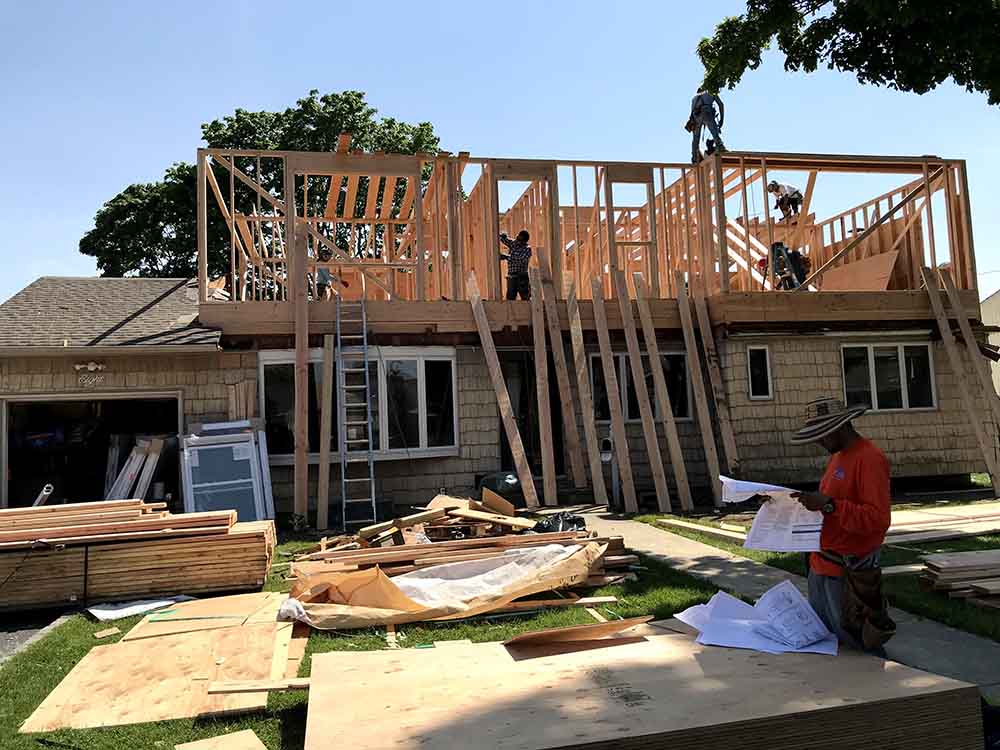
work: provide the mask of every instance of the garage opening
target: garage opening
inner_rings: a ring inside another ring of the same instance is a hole
[[[180,499],[177,445],[178,421],[178,404],[176,397],[119,398],[7,402],[7,495],[9,507],[31,506],[45,484],[52,484],[54,489],[46,504],[104,500],[109,475],[114,479],[137,440],[159,437],[166,439],[147,500],[163,500],[170,496],[179,504]],[[121,447],[110,455],[117,457],[114,468],[109,468],[109,451],[113,441]]]

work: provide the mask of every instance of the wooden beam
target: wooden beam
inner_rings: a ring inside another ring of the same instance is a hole
[[[636,294],[636,302],[643,331],[644,345],[649,356],[654,383],[654,389],[661,420],[664,426],[670,458],[681,506],[686,510],[693,510],[693,504],[685,462],[673,413],[673,409],[664,373],[653,321],[650,311],[645,283],[640,274],[636,273],[633,277]]]
[[[203,303],[208,300],[208,267],[207,263],[208,243],[207,210],[207,188],[206,183],[208,166],[206,155],[199,149],[197,157],[196,177],[197,181],[196,193],[197,197],[197,233],[199,301]]]
[[[331,468],[330,455],[330,436],[332,431],[333,369],[333,359],[335,342],[333,335],[325,335],[322,366],[322,382],[320,412],[321,416],[320,420],[317,509],[317,530],[328,530],[330,475]],[[338,429],[345,429],[341,424]]]
[[[532,297],[530,301],[534,350],[534,371],[537,397],[539,434],[542,457],[543,495],[545,505],[558,505],[552,433],[551,414],[547,360],[547,352],[541,280],[538,267],[530,266],[528,271]]]
[[[624,273],[620,271],[612,271],[612,279],[616,292],[622,317],[633,382],[636,394],[651,472],[653,477],[659,511],[668,513],[672,512],[672,508],[652,410],[649,398],[632,308]]]
[[[943,282],[953,314],[957,318],[965,346],[983,391],[983,396],[988,402],[994,416],[994,422],[1000,426],[1000,398],[993,384],[990,364],[980,353],[976,339],[968,319],[963,310],[960,296],[948,269],[939,269],[939,274]]]
[[[700,289],[695,289],[693,295],[696,317],[701,336],[716,407],[716,412],[726,460],[725,464],[726,474],[730,476],[739,476],[740,462],[730,415],[729,403],[707,306],[706,297],[707,290],[702,284]]]
[[[574,367],[578,388],[582,419],[589,463],[595,504],[607,505],[607,496],[600,456],[599,441],[596,428],[592,392],[578,304],[574,284],[569,291],[567,303]]]
[[[701,364],[701,359],[697,346],[689,301],[682,274],[678,273],[677,284],[678,301],[688,361],[688,375],[693,387],[695,407],[710,480],[716,507],[721,507],[722,497],[719,462]]]
[[[487,367],[495,392],[503,426],[507,436],[519,480],[528,507],[538,507],[538,500],[530,468],[528,464],[507,389],[504,381],[491,330],[482,301],[474,272],[470,271],[466,289],[473,312],[482,345]]]
[[[634,487],[630,455],[625,428],[621,392],[616,374],[607,323],[601,278],[591,277],[591,286],[596,327],[611,419],[614,446],[619,468],[619,475],[624,496],[625,510],[630,513],[638,513],[638,505]]]
[[[996,482],[1000,474],[998,470],[995,448],[985,433],[982,412],[976,407],[963,366],[962,359],[951,331],[951,327],[943,307],[940,288],[933,272],[928,267],[921,267],[921,276],[926,287],[937,322],[943,344],[950,363],[967,416],[972,427],[996,492]]]
[[[308,504],[308,420],[308,360],[309,354],[308,335],[308,295],[306,271],[306,239],[297,231],[295,217],[295,172],[289,160],[285,159],[284,192],[291,210],[286,216],[286,248],[289,255],[289,280],[293,304],[295,345],[294,382],[294,499],[293,510],[299,524],[307,524]]]

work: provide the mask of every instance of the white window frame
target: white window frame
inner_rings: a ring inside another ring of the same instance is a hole
[[[748,344],[746,348],[748,388],[748,399],[754,401],[765,401],[774,399],[774,393],[770,354],[768,345],[764,344]],[[767,395],[754,395],[752,387],[752,375],[750,359],[750,353],[753,351],[762,351],[765,353],[766,372],[767,382]]]
[[[847,404],[846,373],[844,362],[844,348],[867,349],[871,400],[876,403],[870,404],[869,413],[918,412],[935,411],[938,407],[938,400],[936,380],[936,372],[931,341],[892,341],[888,342],[858,343],[841,343],[841,359],[842,391],[844,403]],[[889,348],[896,347],[903,403],[902,408],[880,408],[877,403],[878,395],[876,384],[874,348]],[[909,403],[909,397],[905,367],[904,351],[906,347],[923,347],[927,349],[932,402],[931,406],[911,407]]]
[[[681,350],[660,350],[660,356],[683,356],[686,376],[688,415],[681,417],[674,417],[674,422],[693,422],[693,386],[690,375],[691,370],[690,363],[685,351]],[[589,352],[589,375],[592,394],[596,392],[594,378],[595,366],[594,361],[598,363],[596,367],[603,367],[600,352]],[[631,366],[628,352],[613,352],[612,356],[619,359],[619,373],[625,373],[626,367],[631,375]],[[622,405],[624,414],[628,409],[626,377],[618,377],[619,395]],[[641,415],[630,416],[626,414],[625,424],[641,424]],[[657,402],[654,397],[652,404],[655,421],[662,421]],[[596,418],[596,401],[595,403],[595,424],[605,425],[610,424],[610,420]],[[642,350],[641,356],[649,356],[648,351]]]
[[[458,456],[460,451],[457,354],[453,347],[402,347],[384,346],[380,347],[368,347],[368,362],[378,362],[378,428],[380,445],[372,453],[375,460],[398,460],[403,459]],[[420,447],[387,449],[388,425],[386,361],[395,360],[417,360],[418,415]],[[452,386],[452,400],[454,444],[447,446],[428,446],[425,365],[426,361],[447,361],[451,363],[453,381]],[[265,398],[265,367],[271,365],[294,364],[295,350],[263,350],[258,353],[258,402],[259,412],[266,425]],[[294,463],[294,454],[271,454],[268,461],[272,465],[290,465]],[[309,353],[309,364],[322,363],[323,348],[310,348]],[[307,454],[309,463],[319,463],[319,452]],[[331,453],[331,462],[339,463],[339,453],[334,449]]]

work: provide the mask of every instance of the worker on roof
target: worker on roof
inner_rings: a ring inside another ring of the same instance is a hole
[[[528,274],[528,265],[533,252],[528,244],[530,237],[528,231],[522,229],[513,241],[504,233],[500,233],[499,240],[510,250],[508,254],[500,253],[500,259],[507,261],[507,287],[506,300],[515,300],[519,295],[522,300],[530,300],[531,292]]]
[[[724,105],[720,98],[715,94],[700,88],[692,100],[690,115],[685,127],[692,135],[692,163],[698,164],[701,160],[700,142],[703,128],[707,127],[712,137],[713,151],[725,151],[721,136],[721,131],[724,121]],[[716,119],[716,106],[718,110],[718,119]]]
[[[777,181],[771,180],[767,187],[768,192],[776,196],[775,208],[780,210],[784,221],[790,221],[791,218],[797,218],[803,201],[803,196],[799,189],[791,185],[779,183]]]
[[[862,406],[847,408],[836,398],[820,398],[807,403],[805,425],[792,436],[791,444],[818,443],[832,455],[817,491],[792,494],[806,509],[823,513],[819,552],[810,552],[808,562],[808,601],[826,625],[842,642],[884,656],[883,644],[895,633],[895,624],[888,615],[886,602],[881,586],[880,550],[891,521],[889,464],[881,449],[855,430],[852,421],[868,409]]]

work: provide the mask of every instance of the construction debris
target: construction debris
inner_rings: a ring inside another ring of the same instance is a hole
[[[251,729],[198,741],[176,745],[174,750],[267,750],[265,746]]]
[[[934,554],[924,557],[925,566],[920,579],[920,583],[931,590],[945,592],[951,598],[968,599],[972,603],[990,607],[1000,607],[1000,550],[976,551]]]
[[[159,595],[243,590],[261,587],[268,573],[277,542],[273,521],[239,522],[233,510],[173,515],[165,510],[163,503],[147,504],[139,500],[119,500],[0,510],[0,610],[135,599]]]

